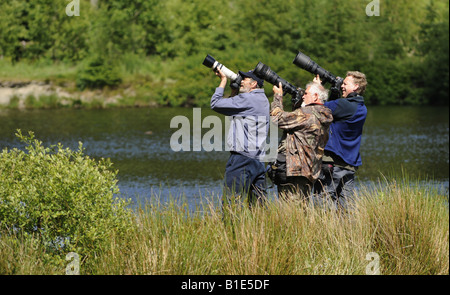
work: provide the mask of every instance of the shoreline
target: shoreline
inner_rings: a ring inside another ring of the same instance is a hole
[[[56,83],[52,81],[25,80],[0,80],[0,109],[39,109],[62,108],[98,108],[121,107],[157,107],[161,106],[155,101],[149,100],[144,101],[139,99],[135,91],[132,86],[123,86],[112,89],[106,88],[80,91],[76,89],[74,82],[64,82]]]

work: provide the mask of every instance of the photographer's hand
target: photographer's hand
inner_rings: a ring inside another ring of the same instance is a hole
[[[271,116],[276,116],[282,112],[283,112],[283,91],[281,81],[277,87],[274,83],[273,89],[274,97],[273,101],[271,105]]]
[[[279,82],[278,88],[275,84],[273,87],[274,96],[275,95],[279,95],[283,96],[283,91],[281,82]]]
[[[223,72],[219,69],[218,68],[215,72],[216,76],[220,77],[221,81],[218,87],[225,88],[227,83],[227,78]]]
[[[322,80],[321,82],[320,77],[321,76],[317,75],[316,76],[313,80],[313,82],[317,83],[322,84]]]
[[[274,100],[278,100],[282,105],[283,95],[283,91],[281,81],[278,86],[278,87],[275,85],[273,86]]]

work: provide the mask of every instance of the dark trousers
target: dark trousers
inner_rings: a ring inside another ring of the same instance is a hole
[[[349,204],[354,200],[355,187],[354,186],[355,171],[353,171],[329,164],[323,164],[321,175],[314,185],[314,192],[318,197],[325,198],[330,197],[334,205],[338,209],[348,209]]]
[[[225,174],[225,186],[226,190],[225,194],[226,198],[222,201],[230,203],[243,202],[247,197],[250,207],[257,202],[261,203],[265,201],[267,196],[265,176],[265,167],[263,163],[258,160],[250,158],[240,154],[232,152],[226,165]]]

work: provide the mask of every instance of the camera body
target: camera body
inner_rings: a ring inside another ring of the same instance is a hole
[[[207,67],[213,69],[214,71],[221,70],[225,75],[231,81],[230,86],[231,88],[235,89],[239,89],[242,79],[243,79],[241,75],[237,74],[230,70],[222,64],[215,60],[213,57],[208,54],[205,58],[202,64]]]
[[[340,77],[335,76],[321,67],[309,57],[301,52],[299,52],[292,62],[297,66],[315,75],[319,75],[321,79],[323,84],[327,82],[331,84],[330,92],[331,90],[330,100],[338,98],[341,96],[341,87],[344,79]]]
[[[295,109],[301,106],[302,101],[304,93],[304,89],[298,88],[293,85],[275,73],[270,67],[266,65],[261,62],[259,62],[254,70],[255,75],[274,85],[278,86],[281,81],[283,93],[289,93],[291,96],[292,108]]]

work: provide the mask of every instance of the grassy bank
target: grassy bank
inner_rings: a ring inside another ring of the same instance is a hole
[[[122,56],[121,63],[117,65],[109,72],[100,67],[96,68],[87,61],[77,63],[21,62],[13,64],[9,61],[0,59],[0,108],[21,109],[64,108],[68,107],[83,108],[138,107],[173,106],[204,106],[209,104],[210,98],[218,80],[210,70],[201,65],[204,55],[191,56],[187,59],[176,59],[163,61],[158,57],[150,57],[142,58],[131,54]],[[113,85],[109,85],[107,81],[112,74],[118,79]],[[88,87],[84,86],[87,82],[92,84]]]
[[[314,274],[364,274],[373,272],[377,264],[382,275],[432,275],[449,273],[449,225],[448,196],[441,195],[435,190],[422,187],[410,180],[398,182],[394,180],[382,183],[376,188],[362,188],[355,208],[344,215],[324,208],[313,207],[303,203],[299,204],[272,202],[266,207],[232,212],[235,217],[232,224],[223,222],[221,210],[211,205],[193,212],[186,205],[164,204],[148,204],[137,210],[135,223],[123,238],[111,231],[110,237],[95,257],[81,257],[80,274],[161,274],[165,275],[184,274],[267,274],[275,275]],[[65,274],[65,261],[58,265],[50,262],[44,248],[29,238],[20,238],[2,234],[0,238],[0,274]]]
[[[151,96],[142,85],[142,80],[149,79],[147,74],[135,75],[124,68],[120,70],[124,78],[122,83],[113,87],[108,86],[88,89],[80,89],[77,85],[77,77],[84,64],[50,63],[39,62],[33,63],[21,62],[14,65],[5,60],[0,60],[0,93],[4,96],[0,97],[0,108],[7,109],[49,109],[73,107],[78,108],[99,108],[141,106],[155,106],[159,104],[156,98]]]

